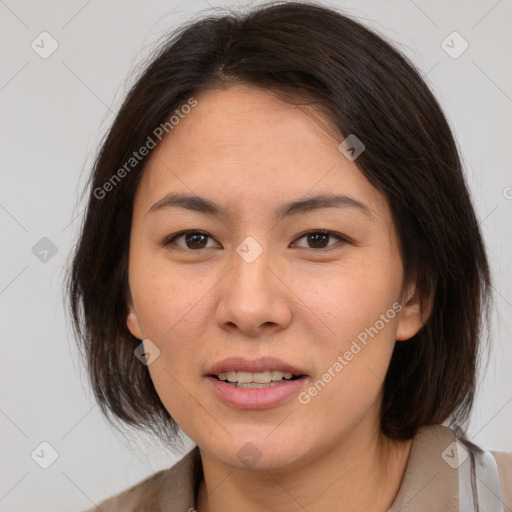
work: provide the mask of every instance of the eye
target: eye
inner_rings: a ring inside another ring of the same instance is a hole
[[[348,238],[338,233],[326,230],[311,230],[301,235],[297,240],[304,238],[306,238],[308,244],[312,245],[312,247],[304,247],[307,249],[311,249],[315,250],[320,249],[325,249],[330,250],[330,246],[326,244],[328,240],[333,238],[339,241],[344,242],[350,242]]]
[[[162,242],[162,246],[167,246],[172,244],[184,249],[198,250],[208,248],[210,247],[206,247],[207,239],[212,237],[206,233],[201,231],[186,231],[175,234],[168,237]],[[185,246],[174,243],[177,240],[181,238],[185,238],[184,239]]]
[[[208,239],[214,240],[208,233],[196,230],[185,231],[169,236],[162,241],[162,246],[176,245],[180,248],[187,250],[199,250],[212,248],[207,246]],[[307,249],[316,250],[323,249],[327,251],[332,244],[326,245],[329,240],[334,238],[339,241],[350,243],[349,239],[341,234],[326,230],[310,230],[300,236],[297,241],[305,237],[310,247],[303,247]],[[183,238],[185,245],[180,245],[175,241]]]

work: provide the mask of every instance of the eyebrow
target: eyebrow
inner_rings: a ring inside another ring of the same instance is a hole
[[[287,217],[327,208],[350,208],[360,212],[369,218],[373,218],[373,212],[367,205],[349,196],[342,194],[319,194],[305,199],[301,199],[289,202],[282,205],[277,208],[274,213],[277,221]],[[158,201],[147,211],[146,215],[164,209],[176,207],[198,212],[205,215],[228,218],[229,212],[209,199],[194,195],[188,195],[177,193],[170,193]]]

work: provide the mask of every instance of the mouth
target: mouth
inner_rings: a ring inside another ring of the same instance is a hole
[[[276,407],[287,402],[305,386],[309,377],[305,370],[279,359],[271,357],[263,357],[256,360],[250,360],[239,357],[232,357],[219,362],[210,367],[205,373],[209,388],[217,398],[227,405],[239,409],[264,409]]]
[[[211,374],[209,376],[234,387],[249,389],[258,389],[271,387],[290,381],[297,380],[306,376],[302,374],[296,374],[279,370],[272,370],[260,372],[249,372],[243,371],[231,370],[229,371],[224,371],[217,374]]]

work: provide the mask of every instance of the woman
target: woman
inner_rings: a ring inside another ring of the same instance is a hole
[[[490,274],[484,246],[453,136],[436,100],[412,65],[377,35],[340,13],[308,3],[276,3],[239,15],[206,18],[184,26],[165,43],[131,90],[102,146],[92,173],[88,209],[70,273],[69,292],[74,324],[85,353],[93,389],[105,416],[153,432],[172,447],[180,429],[197,444],[181,461],[89,510],[117,511],[324,510],[418,511],[509,510],[512,505],[512,454],[484,450],[468,441],[464,428],[473,403],[482,324],[490,308]]]

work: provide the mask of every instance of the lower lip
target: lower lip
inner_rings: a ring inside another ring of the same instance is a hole
[[[302,377],[294,380],[285,381],[276,385],[265,388],[242,388],[236,387],[219,380],[215,377],[207,376],[207,379],[218,397],[226,404],[233,407],[245,409],[263,409],[279,405],[291,396],[297,393],[304,385],[306,378]]]

